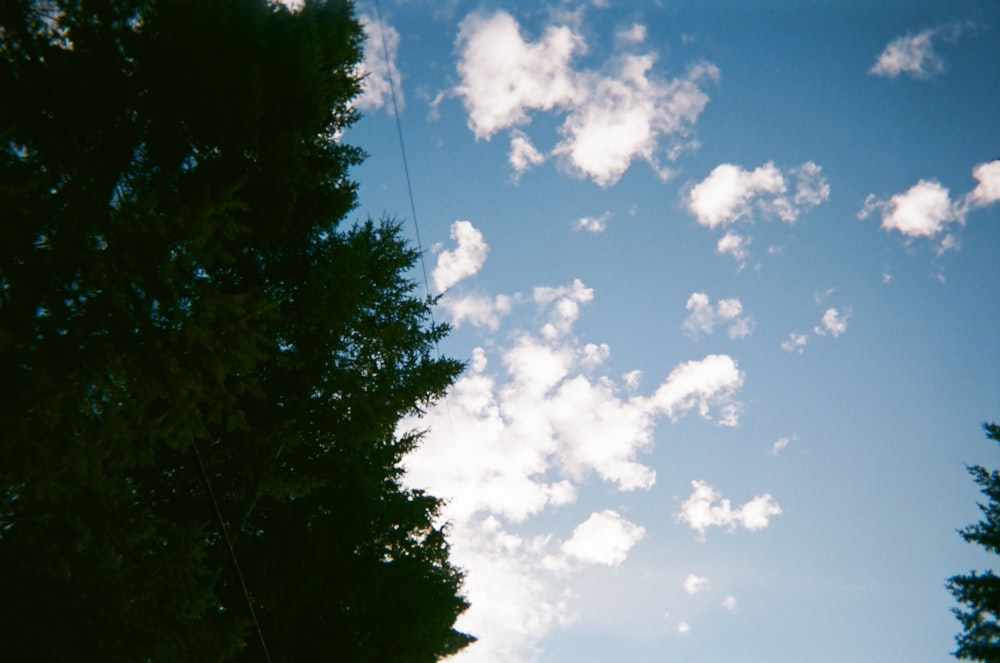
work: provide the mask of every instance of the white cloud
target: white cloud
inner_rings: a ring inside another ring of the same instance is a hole
[[[476,635],[480,639],[453,658],[464,663],[495,663],[532,660],[538,650],[537,644],[541,636],[556,627],[572,623],[577,616],[572,607],[573,595],[548,567],[552,544],[548,536],[526,537],[507,531],[495,517],[488,518],[454,526],[450,540],[453,560],[471,571],[466,575],[463,590],[474,606],[458,617],[456,628]]]
[[[970,22],[958,24],[954,22],[926,29],[916,34],[909,34],[892,40],[879,55],[868,74],[891,78],[904,74],[916,79],[928,79],[945,71],[944,63],[934,50],[934,41],[938,39],[948,42],[956,42],[964,32],[977,30],[979,26]]]
[[[728,333],[731,339],[738,339],[749,335],[753,329],[753,320],[750,315],[740,317],[743,310],[741,302],[737,299],[728,299],[718,300],[714,309],[711,305],[710,299],[705,293],[692,293],[686,302],[686,309],[692,311],[683,324],[684,330],[690,335],[696,338],[703,334],[712,334],[717,325],[728,323]]]
[[[709,584],[709,578],[691,573],[685,578],[683,585],[684,590],[690,595],[695,595],[703,589]]]
[[[725,499],[709,484],[700,480],[692,481],[693,492],[681,506],[681,510],[676,516],[677,521],[686,523],[693,529],[697,531],[699,540],[704,540],[706,529],[713,526],[726,527],[732,530],[739,526],[750,531],[757,531],[767,527],[771,517],[783,513],[779,505],[768,492],[753,498],[739,507],[733,508],[729,499]]]
[[[877,209],[881,211],[881,227],[885,230],[894,230],[908,237],[934,237],[946,229],[949,223],[960,221],[961,217],[960,210],[951,200],[948,189],[933,181],[921,180],[904,193],[894,195],[887,201],[881,201],[872,194],[867,198],[863,208],[859,214],[859,218],[866,218],[870,212]]]
[[[611,212],[607,211],[596,217],[583,217],[577,220],[574,225],[574,230],[584,230],[593,233],[601,233],[607,228],[607,222],[612,216]]]
[[[574,55],[586,50],[583,38],[567,26],[550,26],[536,43],[528,43],[522,38],[519,25],[508,13],[500,11],[488,16],[481,13],[472,13],[461,22],[457,45],[460,55],[458,70],[461,82],[456,91],[463,101],[469,117],[469,127],[479,139],[488,139],[498,130],[529,123],[528,110],[547,110],[570,103],[577,94],[574,74],[569,64]]]
[[[973,175],[979,184],[965,197],[966,206],[981,207],[1000,201],[1000,159],[985,163],[979,164],[973,168]]]
[[[785,183],[782,175],[772,162],[768,163],[749,172],[734,164],[722,164],[714,168],[708,176],[689,191],[688,207],[700,224],[713,228],[729,224],[744,216],[750,216],[752,211],[750,205],[754,198],[763,193],[777,195],[785,192]]]
[[[751,242],[751,238],[744,236],[732,231],[727,231],[725,235],[718,240],[716,252],[723,255],[729,255],[735,259],[740,264],[740,268],[744,267],[749,256],[749,246]]]
[[[793,333],[789,333],[789,337],[781,343],[781,348],[788,352],[795,352],[802,354],[808,341],[808,336],[804,334]]]
[[[628,552],[645,534],[644,528],[626,520],[613,510],[592,513],[588,519],[575,528],[571,537],[562,544],[561,549],[567,556],[586,564],[601,564],[609,566],[618,566],[625,560]]]
[[[773,443],[770,452],[775,455],[779,454],[782,451],[794,440],[797,438],[793,435],[794,436],[785,436],[780,438]]]
[[[619,29],[616,33],[616,38],[625,42],[636,44],[642,43],[646,40],[647,34],[646,26],[638,23],[634,23],[630,26]]]
[[[690,68],[685,77],[663,81],[650,72],[657,57],[652,53],[641,55],[624,55],[616,60],[616,70],[610,75],[588,72],[579,76],[578,83],[583,93],[559,130],[563,138],[553,152],[563,157],[571,172],[590,178],[602,187],[615,184],[637,157],[646,160],[664,180],[672,176],[673,171],[660,165],[660,138],[672,137],[673,141],[666,149],[667,159],[675,160],[688,143],[685,138],[709,99],[699,86],[718,79],[718,71],[714,66],[705,64]]]
[[[715,167],[704,180],[696,184],[689,190],[687,206],[699,223],[710,228],[725,227],[741,219],[752,220],[756,211],[769,216],[775,216],[788,223],[794,223],[803,212],[824,202],[829,198],[830,188],[818,165],[810,161],[788,171],[787,177],[771,161],[748,172],[739,165],[725,163]],[[789,179],[795,179],[794,191],[791,197],[787,196]]]
[[[678,633],[682,634],[686,634],[690,632],[690,626],[687,622],[683,621],[678,624],[677,629]]]
[[[433,406],[422,416],[401,421],[400,430],[427,430],[418,448],[404,459],[405,482],[446,500],[441,518],[451,523],[454,562],[469,572],[465,590],[472,606],[460,619],[457,627],[479,636],[479,641],[456,658],[464,663],[530,660],[544,635],[575,618],[573,596],[565,592],[572,575],[589,564],[618,566],[645,531],[640,524],[630,522],[613,510],[600,508],[570,533],[524,536],[516,528],[533,516],[574,502],[582,482],[596,477],[622,492],[649,488],[656,481],[656,472],[639,458],[652,447],[654,428],[663,417],[678,418],[693,410],[724,423],[735,423],[735,393],[744,379],[735,361],[722,354],[680,364],[649,392],[639,393],[639,371],[631,371],[617,381],[602,371],[611,349],[607,344],[579,341],[574,335],[574,322],[595,295],[583,282],[576,280],[563,286],[534,288],[531,299],[541,310],[537,329],[501,332],[508,344],[475,349],[468,371],[457,380],[445,402]]]
[[[720,406],[721,416],[718,422],[723,425],[736,425],[733,397],[735,391],[742,386],[744,377],[735,360],[727,355],[712,354],[701,360],[692,360],[675,367],[653,395],[651,400],[656,407],[673,419],[682,414],[696,407],[704,418],[709,419],[712,406]]]
[[[572,59],[588,50],[579,28],[580,14],[558,15],[535,42],[525,40],[515,19],[502,10],[492,14],[472,13],[462,21],[457,41],[459,84],[455,89],[468,114],[469,127],[479,139],[489,139],[499,130],[531,124],[530,112],[554,112],[563,118],[559,131],[561,139],[553,151],[569,171],[604,186],[614,185],[635,159],[645,159],[663,179],[673,172],[660,164],[662,159],[675,160],[684,149],[694,146],[690,131],[709,99],[700,86],[719,77],[715,66],[702,62],[690,67],[684,76],[665,80],[653,73],[656,52],[612,54],[603,70],[573,70]],[[512,146],[510,161],[517,174],[545,159],[525,136]],[[644,40],[645,28],[637,24],[619,34],[619,42],[634,47]]]
[[[511,132],[510,144],[511,144],[508,160],[515,173],[515,177],[518,177],[532,167],[539,165],[545,161],[546,157],[539,151],[535,147],[528,136],[522,131],[514,128]]]
[[[485,242],[481,233],[468,221],[461,220],[452,222],[450,236],[458,244],[455,249],[442,251],[438,256],[437,264],[431,275],[435,290],[440,293],[446,291],[460,281],[477,273],[485,262],[489,247]]]
[[[495,331],[504,317],[510,313],[517,298],[506,295],[497,295],[492,298],[473,294],[457,296],[450,293],[441,298],[439,305],[451,315],[451,324],[456,328],[468,323],[476,327],[482,327]]]
[[[731,611],[735,611],[737,604],[737,599],[733,596],[729,595],[724,598],[721,604],[725,609]]]
[[[918,238],[939,239],[936,250],[939,254],[959,248],[959,239],[951,232],[952,224],[964,225],[967,214],[973,209],[988,206],[1000,200],[1000,159],[976,165],[971,172],[978,185],[963,197],[960,202],[953,200],[948,189],[935,181],[922,179],[908,190],[884,200],[873,194],[869,195],[857,215],[858,219],[865,219],[874,212],[880,212],[882,230],[899,232],[908,241]]]
[[[843,334],[847,328],[847,320],[851,314],[850,309],[842,312],[835,308],[830,307],[824,312],[819,325],[815,326],[813,330],[815,334],[824,336],[828,334],[836,338]]]
[[[365,77],[362,83],[362,92],[353,102],[354,106],[361,110],[375,110],[384,106],[390,101],[392,92],[391,81],[395,81],[396,102],[401,111],[405,102],[401,85],[402,79],[396,64],[400,35],[392,26],[384,22],[380,25],[378,21],[363,15],[360,18],[364,33],[364,57],[360,67],[360,73]],[[385,57],[388,50],[388,61]]]

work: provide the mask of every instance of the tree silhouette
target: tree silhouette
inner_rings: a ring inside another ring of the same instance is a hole
[[[956,575],[949,579],[947,586],[957,600],[966,607],[953,610],[962,625],[962,631],[956,638],[958,647],[954,654],[959,659],[993,662],[1000,661],[1000,578],[990,570],[980,573],[973,571],[966,575]],[[967,468],[989,501],[979,505],[984,519],[959,531],[966,541],[978,544],[993,554],[1000,554],[1000,471],[989,471],[978,465]],[[1000,427],[995,423],[983,423],[987,438],[1000,443]]]
[[[448,330],[430,318],[431,301],[416,296],[408,275],[418,257],[392,220],[340,228],[357,199],[348,171],[364,154],[343,141],[342,132],[354,122],[362,34],[350,2],[315,0],[296,13],[265,0],[9,0],[0,9],[0,427],[0,659],[50,661],[184,661],[265,660],[297,661],[431,661],[458,650],[472,639],[451,627],[466,605],[437,515],[439,500],[401,486],[399,462],[420,436],[396,431],[400,418],[440,397],[462,369],[457,361],[435,357],[434,345]]]

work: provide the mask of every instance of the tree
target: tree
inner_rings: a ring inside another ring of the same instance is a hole
[[[402,487],[399,461],[420,439],[396,430],[400,418],[437,400],[461,371],[461,364],[433,353],[447,329],[429,316],[434,301],[418,297],[409,275],[418,257],[392,220],[340,228],[357,199],[347,171],[364,156],[341,137],[354,120],[362,33],[348,1],[314,0],[295,13],[265,0],[11,0],[0,4],[0,519],[0,657],[6,660],[208,661],[265,659],[296,661],[434,661],[472,641],[452,626],[465,607],[459,571],[449,563],[445,533],[437,523],[438,499]]]
[[[1000,579],[991,569],[981,573],[973,571],[966,575],[956,575],[948,580],[948,588],[959,602],[965,605],[964,609],[957,607],[954,611],[962,626],[962,631],[956,638],[958,647],[954,654],[959,659],[993,662],[1000,661]],[[978,544],[993,554],[1000,554],[1000,470],[991,472],[978,465],[967,468],[989,501],[979,505],[984,519],[959,531],[960,535],[967,541]],[[995,423],[983,423],[987,438],[1000,443],[1000,427]]]

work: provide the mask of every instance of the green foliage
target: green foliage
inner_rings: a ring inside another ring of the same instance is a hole
[[[419,440],[395,431],[401,417],[440,398],[462,367],[453,360],[436,358],[432,349],[448,329],[431,321],[430,302],[416,296],[408,275],[418,257],[392,221],[339,228],[356,201],[347,170],[364,156],[339,138],[356,117],[348,101],[357,94],[361,33],[349,2],[311,1],[297,14],[262,0],[12,0],[0,4],[0,408],[0,657],[6,660],[194,661],[261,660],[261,649],[201,471],[200,454],[275,661],[434,661],[472,640],[451,627],[466,605],[460,594],[461,574],[450,565],[436,498],[401,487],[399,461]]]
[[[993,662],[1000,661],[1000,578],[989,569],[983,573],[971,572],[967,575],[957,575],[949,579],[948,587],[958,601],[965,605],[965,609],[955,609],[955,613],[962,625],[963,631],[956,638],[959,647],[953,654],[960,659]],[[959,531],[961,535],[967,542],[976,543],[995,555],[1000,553],[1000,471],[990,472],[979,465],[967,468],[988,499],[987,504],[978,504],[984,519]],[[1000,427],[995,423],[983,424],[987,439],[1000,442]]]

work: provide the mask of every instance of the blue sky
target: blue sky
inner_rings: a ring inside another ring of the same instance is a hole
[[[470,608],[458,625],[480,637],[456,662],[947,662],[958,626],[944,582],[951,575],[993,563],[954,532],[977,517],[977,492],[963,464],[1000,465],[1000,455],[984,441],[979,423],[1000,417],[1000,261],[1000,5],[989,0],[943,2],[442,2],[383,0],[387,65],[373,4],[359,4],[370,31],[363,119],[345,136],[370,154],[354,175],[361,187],[357,217],[393,215],[414,229],[386,75],[394,72],[430,291],[444,294],[436,315],[456,327],[440,351],[470,364],[446,402],[407,426],[430,429],[420,450],[407,459],[408,483],[447,498],[454,559],[467,570]]]

